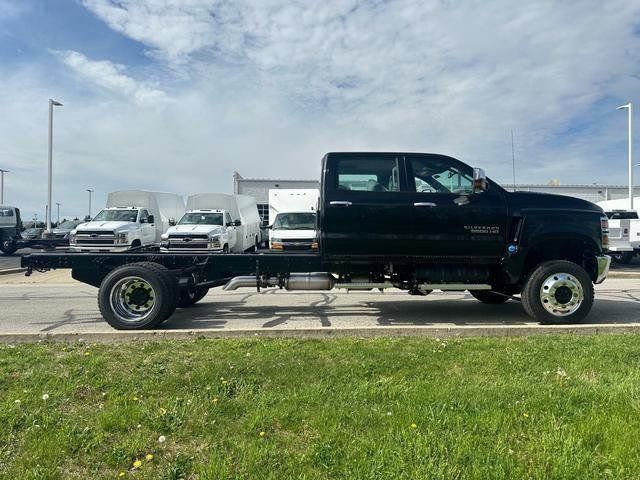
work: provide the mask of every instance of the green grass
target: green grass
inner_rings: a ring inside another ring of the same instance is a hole
[[[304,341],[282,340],[211,340],[83,346],[55,344],[0,346],[0,478],[21,479],[36,478],[263,479],[544,478],[640,478],[640,335],[605,335],[456,340],[398,339]],[[132,468],[137,458],[143,465]]]

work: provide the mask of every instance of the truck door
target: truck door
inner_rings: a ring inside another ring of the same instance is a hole
[[[323,192],[321,218],[322,251],[326,255],[391,255],[408,253],[411,249],[413,233],[411,223],[410,193],[406,189],[406,179],[402,158],[395,154],[381,153],[340,153],[327,155],[324,163]]]
[[[229,251],[239,252],[243,252],[243,242],[239,230],[243,227],[236,227],[229,213],[224,211],[224,220],[226,227],[228,236],[229,246]]]
[[[150,244],[156,242],[156,224],[149,224],[149,212],[145,209],[140,210],[139,219],[141,231],[141,240],[143,244]],[[160,221],[160,219],[154,219],[154,223]]]
[[[405,156],[409,188],[411,192],[412,223],[415,236],[414,253],[418,255],[452,256],[467,257],[499,257],[503,255],[506,245],[507,212],[503,189],[491,182],[488,191],[473,194],[473,169],[449,156],[417,154]]]

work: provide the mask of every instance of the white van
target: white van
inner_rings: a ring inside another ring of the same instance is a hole
[[[269,189],[269,217],[273,222],[269,227],[269,248],[276,251],[291,250],[307,250],[314,251],[318,249],[317,235],[316,231],[317,209],[319,194],[319,189]]]

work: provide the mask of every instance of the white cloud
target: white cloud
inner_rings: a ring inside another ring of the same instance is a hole
[[[63,62],[83,78],[114,93],[127,97],[139,105],[152,105],[167,102],[169,99],[164,91],[151,87],[145,82],[140,82],[126,75],[124,66],[105,60],[98,61],[89,59],[84,55],[75,51],[57,52]]]

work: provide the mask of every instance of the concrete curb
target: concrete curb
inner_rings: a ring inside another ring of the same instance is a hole
[[[635,272],[621,271],[610,271],[607,277],[607,278],[618,279],[640,279],[640,271]]]
[[[640,333],[640,324],[619,324],[613,325],[596,324],[592,325],[568,325],[546,326],[516,325],[436,327],[432,326],[418,327],[388,327],[342,328],[246,330],[171,330],[68,333],[0,334],[0,343],[10,344],[39,342],[88,343],[111,343],[141,341],[192,340],[202,338],[214,339],[237,338],[241,339],[256,338],[317,339],[343,338],[406,337],[447,338],[482,337],[518,337],[538,335],[564,334],[579,335],[591,335],[613,333]]]
[[[11,268],[9,269],[4,269],[0,270],[0,275],[5,275],[10,274],[21,273],[26,271],[26,268]]]

